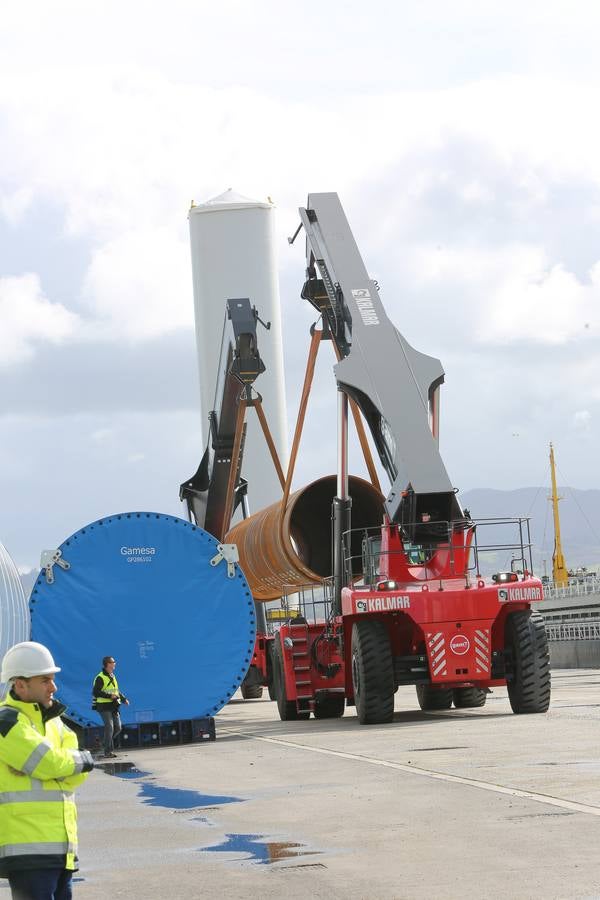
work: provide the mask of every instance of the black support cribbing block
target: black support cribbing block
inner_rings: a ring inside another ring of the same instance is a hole
[[[103,726],[92,726],[88,727],[75,729],[78,736],[79,745],[81,749],[87,749],[93,752],[99,752],[103,747],[103,737],[104,731]],[[71,723],[68,724],[72,727]]]
[[[116,748],[122,750],[144,749],[150,747],[179,745],[205,741],[212,741],[216,739],[214,717],[204,717],[196,719],[178,720],[163,722],[146,722],[138,724],[125,724],[116,742]],[[69,722],[77,733],[80,748],[98,752],[102,751],[103,726],[91,726],[83,727],[77,723]]]
[[[192,732],[192,742],[198,742],[208,740],[214,741],[216,738],[215,725],[215,721],[213,717],[205,717],[191,720]]]
[[[163,745],[177,744],[181,743],[181,721],[171,721],[169,722],[160,723],[160,744]]]
[[[139,748],[140,742],[139,725],[130,725],[123,725],[122,731],[118,739],[119,745],[123,749]]]
[[[139,727],[140,731],[140,745],[143,747],[159,746],[160,740],[160,723],[149,722],[147,723],[141,723]]]

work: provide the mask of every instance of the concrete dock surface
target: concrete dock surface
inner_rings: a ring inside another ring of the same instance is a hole
[[[106,898],[305,898],[526,898],[600,898],[600,670],[562,670],[553,672],[553,701],[548,715],[513,715],[504,689],[495,689],[482,709],[424,713],[418,709],[414,687],[398,689],[393,725],[360,726],[351,707],[341,720],[280,722],[275,702],[234,700],[217,715],[217,741],[120,753],[116,769],[95,770],[77,795],[80,818],[80,869],[74,891],[78,900]],[[122,762],[134,764],[130,771],[119,771]]]

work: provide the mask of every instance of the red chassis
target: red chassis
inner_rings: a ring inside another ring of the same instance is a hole
[[[241,685],[241,691],[243,699],[257,699],[262,697],[263,687],[267,685],[271,696],[272,675],[271,652],[271,646],[273,642],[273,635],[257,631],[253,654],[248,671]]]
[[[543,712],[549,701],[549,671],[543,625],[530,610],[532,603],[543,600],[541,581],[526,572],[501,574],[488,578],[466,574],[472,534],[471,528],[457,530],[448,544],[439,546],[426,562],[414,565],[401,543],[396,526],[385,526],[381,532],[381,551],[376,582],[366,586],[343,588],[341,598],[341,614],[320,622],[299,621],[283,625],[275,637],[273,660],[274,688],[282,718],[332,717],[343,714],[344,698],[349,705],[356,704],[361,723],[390,721],[393,714],[393,694],[400,685],[414,684],[423,710],[484,705],[487,689],[508,683],[514,712]],[[531,685],[519,683],[529,653],[540,671],[535,676],[533,703],[529,698]]]

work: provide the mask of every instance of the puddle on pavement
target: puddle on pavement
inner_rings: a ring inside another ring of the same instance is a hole
[[[133,763],[127,762],[119,762],[117,763],[97,763],[95,768],[103,771],[109,775],[132,779],[145,777],[151,774],[137,768]]]
[[[220,844],[200,849],[200,852],[217,853],[244,853],[243,857],[230,860],[230,862],[239,862],[259,865],[270,864],[288,859],[311,855],[320,854],[321,851],[307,850],[304,845],[293,842],[276,842],[268,840],[265,835],[242,834],[225,834],[226,840]]]
[[[242,798],[227,796],[207,795],[191,790],[161,787],[152,782],[146,782],[140,785],[142,801],[147,805],[172,809],[194,809],[211,806],[219,806],[230,803],[243,802]]]
[[[140,796],[144,804],[175,810],[185,810],[216,807],[231,803],[244,802],[242,798],[228,796],[206,795],[197,791],[184,789],[163,787],[151,780],[140,784]],[[101,769],[107,774],[123,778],[135,780],[147,777],[150,773],[140,770],[133,763],[122,762],[100,764],[96,767]]]

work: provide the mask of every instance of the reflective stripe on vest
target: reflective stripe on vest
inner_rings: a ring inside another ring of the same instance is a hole
[[[77,845],[70,842],[32,842],[30,843],[6,844],[0,847],[0,858],[23,855],[58,855],[71,854],[74,856],[77,851]]]
[[[31,775],[43,757],[52,749],[50,744],[45,741],[41,741],[37,748],[32,752],[26,761],[22,765],[21,770],[26,774]]]
[[[71,798],[75,795],[72,791],[50,790],[45,790],[42,788],[38,788],[28,791],[10,791],[0,792],[0,804],[13,803],[38,802],[61,802],[66,798]]]

